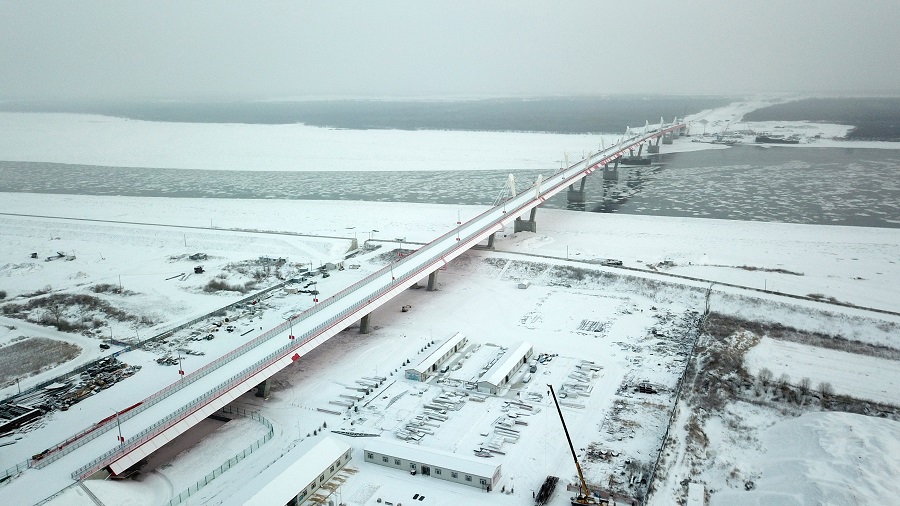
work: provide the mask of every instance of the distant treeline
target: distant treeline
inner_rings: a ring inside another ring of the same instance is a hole
[[[313,126],[346,129],[442,130],[574,133],[611,133],[624,132],[626,126],[643,127],[646,121],[656,124],[662,116],[667,121],[706,109],[723,106],[736,100],[726,97],[657,96],[614,96],[599,97],[504,98],[471,100],[331,100],[248,102],[244,101],[78,102],[0,102],[0,110],[12,112],[52,112],[97,114],[149,121],[214,123],[287,124],[301,123]]]

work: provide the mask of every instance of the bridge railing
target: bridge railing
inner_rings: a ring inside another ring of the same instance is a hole
[[[87,471],[95,467],[119,453],[123,455],[171,427],[186,416],[200,409],[216,398],[295,351],[373,301],[395,288],[399,281],[393,279],[390,284],[384,286],[372,293],[368,300],[360,300],[305,333],[301,339],[287,344],[185,405],[129,439],[123,448],[114,448],[75,471],[73,477],[80,478]],[[287,329],[294,320],[307,318],[323,310],[379,277],[412,262],[419,262],[419,257],[460,231],[463,226],[458,226],[426,244],[411,255],[403,258],[384,267],[338,292],[324,301],[304,311],[221,357],[207,364],[178,382],[172,384],[147,398],[156,401],[196,381],[240,355]],[[653,136],[678,128],[673,127],[643,136],[605,156],[595,163],[591,159],[603,152],[571,165],[568,171],[583,163],[585,167],[570,175],[563,177],[561,182],[542,192],[542,196],[568,184],[579,173],[599,164],[607,163],[637,144]],[[466,235],[466,239],[432,256],[413,271],[401,275],[400,284],[429,270],[444,257],[496,225],[497,220],[493,220]],[[505,214],[512,215],[526,208],[540,198],[534,197],[526,200]],[[468,221],[474,224],[496,210],[498,206],[489,209]],[[509,201],[515,201],[533,190],[527,187]]]
[[[33,458],[27,461],[29,467],[42,468],[46,466],[105,433],[102,429],[114,420],[116,416],[110,416],[81,431],[67,439],[50,447],[44,455],[38,459]],[[174,333],[180,330],[210,317],[214,314],[249,302],[255,299],[259,299],[273,291],[281,288],[298,280],[292,279],[267,288],[250,296],[245,297],[235,302],[199,317],[197,317],[139,343],[142,344]],[[186,385],[183,381],[176,382],[149,396],[132,407],[118,413],[119,422],[127,420],[150,407],[173,391],[180,389],[198,379],[203,375],[191,379]],[[84,366],[85,369],[93,365],[92,363]]]
[[[122,447],[115,447],[73,472],[73,478],[82,479],[84,474],[115,460],[114,456],[127,453],[171,427],[190,414],[200,409],[225,392],[232,389],[296,350],[368,304],[393,289],[399,284],[421,274],[434,266],[448,252],[444,251],[432,256],[419,267],[375,291],[368,300],[361,300],[338,313],[304,334],[302,338],[297,341],[287,344],[185,405],[129,439]],[[391,264],[370,275],[320,304],[300,314],[306,317],[342,299],[361,285],[389,272]],[[288,328],[288,323],[284,322],[254,340],[232,351],[229,355],[238,355],[256,345],[254,341],[261,341]],[[433,247],[436,243],[454,236],[454,229],[420,249],[414,254],[420,254]],[[191,383],[199,379],[214,369],[212,362],[192,374]],[[492,222],[465,236],[467,241],[493,226]],[[159,397],[170,394],[172,390],[183,388],[187,384],[177,387],[173,385],[153,395]],[[415,257],[411,254],[395,264],[407,264]],[[490,208],[475,219],[481,218],[491,211]],[[179,384],[189,382],[187,375]]]

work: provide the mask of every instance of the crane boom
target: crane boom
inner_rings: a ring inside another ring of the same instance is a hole
[[[577,502],[577,504],[593,504],[593,502],[589,499],[591,496],[585,481],[582,470],[577,458],[563,415],[552,385],[548,384],[548,387],[552,396],[560,418],[575,465],[579,476],[581,488],[581,496],[582,500]],[[572,504],[576,504],[575,500]]]

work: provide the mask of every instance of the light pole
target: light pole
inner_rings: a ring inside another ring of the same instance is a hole
[[[180,376],[182,381],[183,381],[184,376],[184,372],[182,364],[182,357],[180,351],[179,352],[178,358],[179,362],[179,370],[178,372]]]
[[[119,416],[119,411],[112,408],[111,408],[115,413],[115,418],[117,423],[118,433],[118,441],[120,445],[120,446],[124,446],[124,438],[122,435],[121,426]]]
[[[295,337],[293,334],[292,327],[292,323],[293,317],[286,318],[289,323],[290,327],[289,339],[294,341]]]

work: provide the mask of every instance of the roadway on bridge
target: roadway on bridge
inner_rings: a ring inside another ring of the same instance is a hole
[[[126,440],[120,447],[115,444],[116,423],[107,423],[92,434],[101,435],[63,454],[40,469],[30,469],[16,479],[16,486],[27,486],[32,490],[44,490],[42,500],[51,490],[60,490],[72,483],[72,478],[83,479],[98,470],[108,466],[116,473],[120,473],[211,414],[296,360],[406,289],[521,216],[578,180],[644,142],[682,128],[680,124],[657,129],[631,138],[578,162],[439,237],[408,256],[381,269],[293,318],[293,324],[297,340],[287,339],[288,322],[278,326],[145,400],[141,407],[121,417],[122,432]]]

